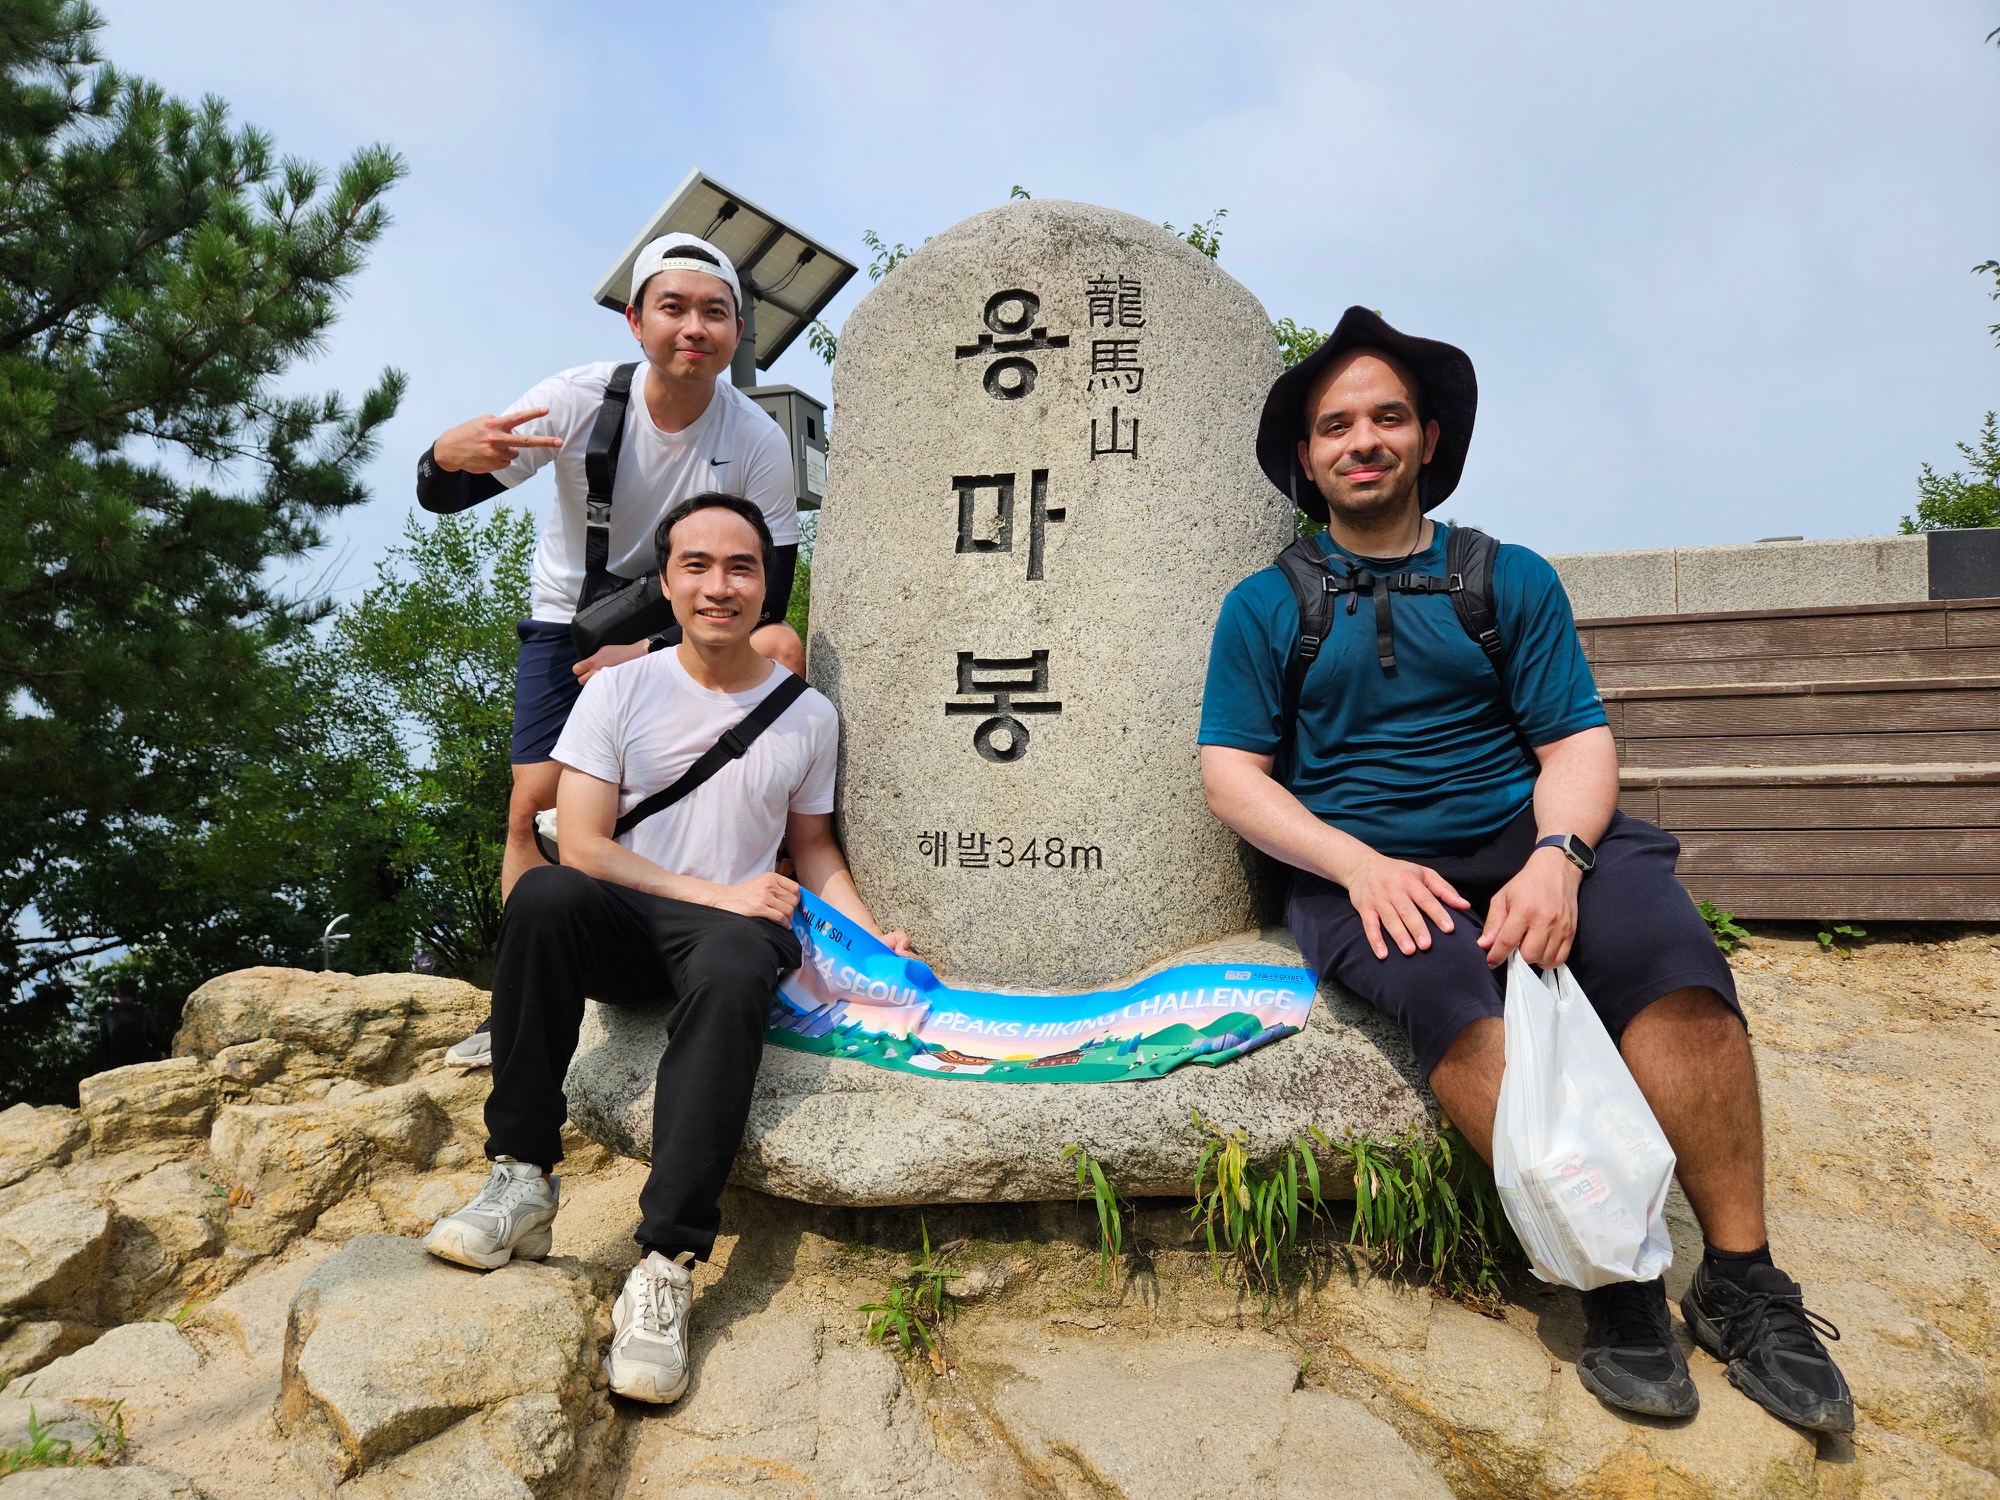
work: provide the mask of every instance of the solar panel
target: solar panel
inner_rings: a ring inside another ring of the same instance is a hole
[[[631,268],[647,242],[669,232],[689,232],[711,242],[731,258],[753,307],[757,366],[767,370],[824,309],[857,270],[856,265],[696,169],[686,178],[600,281],[593,295],[598,304],[621,313],[629,300]]]

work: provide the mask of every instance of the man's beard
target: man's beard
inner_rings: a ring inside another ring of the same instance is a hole
[[[1348,488],[1337,483],[1321,488],[1321,493],[1331,512],[1345,523],[1366,530],[1406,513],[1415,504],[1421,473],[1421,466],[1413,470],[1393,489],[1374,496],[1358,495]]]

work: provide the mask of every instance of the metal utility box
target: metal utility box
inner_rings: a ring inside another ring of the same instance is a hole
[[[801,509],[818,509],[826,490],[828,457],[826,407],[814,397],[788,384],[746,388],[744,393],[770,415],[786,434],[794,465],[796,502]]]

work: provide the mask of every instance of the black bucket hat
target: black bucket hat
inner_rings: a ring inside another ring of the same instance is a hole
[[[1321,368],[1344,352],[1358,348],[1380,349],[1402,362],[1420,383],[1425,417],[1439,422],[1440,438],[1431,461],[1423,467],[1419,481],[1420,508],[1428,512],[1453,492],[1462,474],[1476,415],[1477,387],[1473,364],[1464,352],[1449,344],[1403,334],[1370,309],[1355,306],[1348,308],[1326,341],[1312,354],[1284,372],[1271,387],[1260,420],[1256,449],[1260,465],[1270,481],[1308,515],[1323,522],[1328,516],[1325,499],[1299,466],[1296,445],[1305,434],[1304,406],[1308,390]]]

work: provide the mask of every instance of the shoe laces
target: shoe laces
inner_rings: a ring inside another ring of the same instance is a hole
[[[1655,1282],[1612,1284],[1601,1290],[1596,1311],[1609,1336],[1606,1343],[1615,1348],[1634,1348],[1651,1347],[1671,1342],[1672,1333],[1663,1298],[1658,1295]]]
[[[488,1180],[468,1209],[504,1214],[528,1200],[535,1190],[539,1179],[516,1176],[506,1170],[505,1164],[496,1163]]]
[[[671,1338],[680,1318],[679,1300],[673,1295],[671,1279],[663,1272],[656,1271],[650,1266],[641,1264],[640,1293],[638,1299],[638,1324],[643,1332],[661,1338]]]
[[[1775,1351],[1805,1355],[1825,1355],[1820,1336],[1836,1342],[1840,1340],[1839,1330],[1825,1317],[1804,1306],[1802,1290],[1794,1283],[1789,1289],[1737,1287],[1739,1302],[1727,1315],[1735,1351],[1754,1347],[1762,1338]]]

